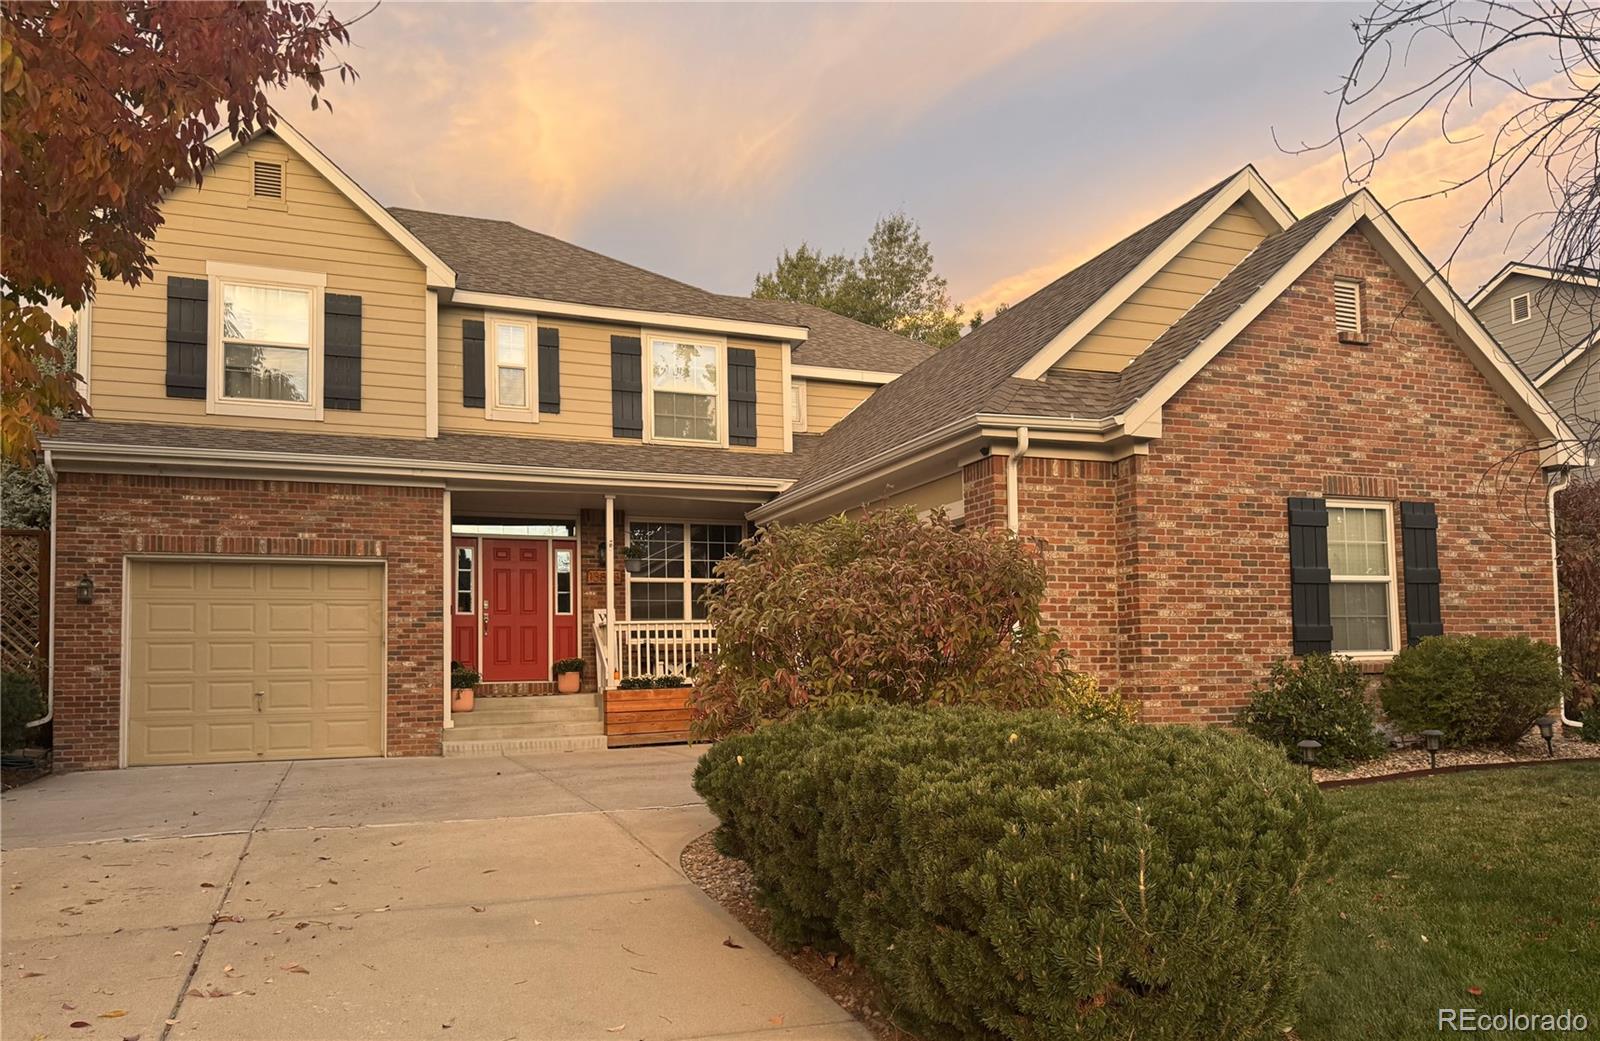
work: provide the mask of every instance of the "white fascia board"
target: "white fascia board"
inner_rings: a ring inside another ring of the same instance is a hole
[[[1548,382],[1566,368],[1574,360],[1582,355],[1593,346],[1600,342],[1600,330],[1597,330],[1589,339],[1580,343],[1555,361],[1533,380],[1534,385],[1541,388]]]
[[[827,381],[879,385],[885,385],[899,378],[901,374],[892,372],[799,364],[794,364],[791,369],[794,377]]]
[[[666,312],[583,304],[547,299],[471,291],[456,291],[451,301],[454,306],[472,307],[611,322],[622,324],[668,328],[802,342],[809,336],[809,330],[803,327]]]
[[[1419,298],[1531,430],[1558,443],[1571,443],[1575,437],[1527,377],[1509,359],[1465,303],[1453,291],[1370,192],[1362,191],[1351,199],[1312,240],[1168,374],[1119,418],[1126,429],[1139,428],[1269,305],[1360,220],[1364,222],[1381,254],[1418,285]]]
[[[426,268],[428,286],[447,290],[456,287],[455,271],[313,144],[280,116],[275,126],[256,132],[274,134],[335,187]],[[218,159],[249,141],[240,141],[224,128],[206,140]]]
[[[90,469],[97,465],[131,464],[163,469],[203,468],[220,471],[243,469],[293,475],[355,475],[414,479],[487,481],[637,489],[720,490],[778,494],[793,483],[791,479],[637,472],[392,459],[323,454],[287,455],[219,449],[174,448],[46,442],[54,465],[67,470]]]
[[[1487,282],[1474,293],[1468,301],[1468,307],[1476,308],[1508,278],[1519,275],[1531,277],[1551,282],[1556,282],[1594,287],[1600,287],[1600,277],[1589,276],[1565,272],[1560,272],[1536,265],[1518,262],[1509,262]]]
[[[1237,174],[1204,206],[1074,321],[1053,337],[1048,343],[1012,375],[1017,379],[1039,380],[1072,349],[1236,203],[1247,197],[1279,224],[1275,231],[1282,231],[1294,222],[1294,216],[1253,168],[1248,166]]]

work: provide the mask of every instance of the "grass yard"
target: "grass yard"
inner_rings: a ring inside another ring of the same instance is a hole
[[[1561,1036],[1600,1037],[1600,762],[1437,776],[1328,791],[1331,835],[1309,946],[1303,1011],[1295,1030],[1304,1041],[1376,1041],[1437,1036],[1438,1008],[1559,1013],[1567,1008],[1588,1015],[1588,1032]],[[1556,1034],[1525,1032],[1487,1036],[1552,1037]]]

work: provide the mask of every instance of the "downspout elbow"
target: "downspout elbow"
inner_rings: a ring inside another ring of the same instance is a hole
[[[1020,464],[1022,459],[1028,452],[1030,443],[1029,428],[1021,425],[1017,430],[1014,450],[1007,460],[1006,469],[1007,527],[1013,535],[1019,534],[1019,498]]]

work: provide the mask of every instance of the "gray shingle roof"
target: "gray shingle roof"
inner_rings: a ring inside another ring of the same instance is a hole
[[[437,439],[370,437],[105,421],[89,419],[63,421],[58,434],[45,440],[46,447],[110,446],[154,449],[195,449],[277,454],[286,456],[337,455],[392,461],[594,470],[655,475],[668,474],[789,479],[797,476],[821,435],[795,435],[795,453],[730,451],[726,449],[644,444],[635,442],[596,442],[527,437],[441,433]]]
[[[793,352],[793,362],[798,365],[845,368],[885,372],[904,373],[936,353],[936,348],[882,329],[864,324],[812,304],[778,300],[763,299],[756,302],[779,321],[809,327],[810,338]]]

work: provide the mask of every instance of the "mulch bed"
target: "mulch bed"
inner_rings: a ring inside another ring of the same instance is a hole
[[[1562,734],[1562,728],[1556,727],[1553,758],[1536,729],[1524,736],[1518,744],[1502,750],[1442,750],[1437,753],[1437,768],[1518,764],[1579,759],[1600,759],[1600,742],[1588,742]],[[1394,750],[1377,759],[1347,769],[1317,768],[1312,772],[1318,784],[1412,774],[1430,771],[1429,756],[1424,748],[1414,747]]]
[[[873,984],[868,974],[848,955],[825,954],[808,947],[789,950],[772,934],[769,916],[756,900],[756,889],[751,872],[743,862],[723,856],[715,849],[709,832],[689,844],[681,855],[681,867],[690,879],[746,927],[867,1028],[881,1041],[920,1041],[894,1024],[890,1016],[891,1005]]]

